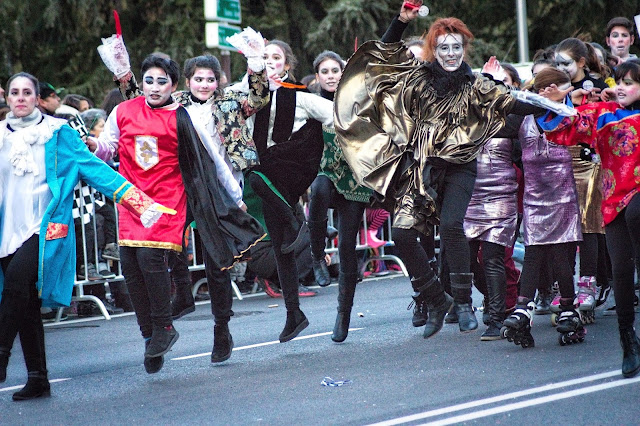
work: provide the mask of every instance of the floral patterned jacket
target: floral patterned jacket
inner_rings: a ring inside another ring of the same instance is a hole
[[[595,147],[601,159],[602,185],[603,198],[602,205],[604,225],[610,224],[640,190],[640,150],[639,146],[640,110],[631,110],[625,109],[615,102],[600,102],[577,107],[578,117],[555,117],[550,113],[538,120],[541,127],[547,134],[548,139],[558,144],[573,145],[582,142]]]

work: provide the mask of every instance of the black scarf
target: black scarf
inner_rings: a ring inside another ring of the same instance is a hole
[[[218,181],[216,165],[203,146],[186,110],[181,106],[176,112],[177,121],[178,151],[179,164],[188,200],[187,224],[195,219],[206,252],[217,267],[223,270],[227,269],[240,259],[247,250],[266,235],[258,221],[238,207],[227,191]]]
[[[320,95],[324,98],[333,101],[334,99],[335,92],[331,92],[327,91],[326,90],[321,88],[321,90]]]
[[[439,62],[436,61],[424,64],[429,68],[432,74],[432,78],[430,79],[430,83],[435,90],[437,98],[443,98],[452,94],[456,93],[467,83],[474,80],[474,77],[470,67],[466,62],[462,62],[461,66],[456,71],[447,71],[443,69]]]

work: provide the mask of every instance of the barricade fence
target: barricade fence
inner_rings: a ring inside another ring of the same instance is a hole
[[[95,303],[105,319],[109,320],[111,317],[102,300],[84,287],[99,285],[104,286],[105,291],[99,293],[108,297],[111,293],[109,287],[110,283],[125,282],[119,260],[102,259],[101,255],[104,250],[106,243],[99,233],[104,232],[103,225],[99,223],[100,210],[95,208],[100,202],[101,194],[91,191],[90,195],[78,197],[74,200],[82,213],[75,221],[87,222],[77,226],[76,239],[80,239],[76,246],[82,248],[81,255],[77,252],[77,271],[72,302],[89,301]],[[363,271],[371,261],[389,261],[397,265],[405,276],[409,275],[401,259],[392,254],[385,253],[385,250],[395,245],[391,237],[391,220],[387,217],[382,227],[381,239],[383,243],[379,247],[380,241],[376,241],[376,248],[374,249],[370,240],[369,227],[365,211],[363,215],[362,226],[358,235],[356,250],[370,250],[371,255],[367,257],[362,267]],[[190,231],[189,245],[194,248],[188,253],[193,255],[189,268],[190,272],[204,271],[204,264],[199,251],[195,249],[200,243],[197,232]],[[336,239],[327,241],[326,252],[339,260]],[[116,242],[118,233],[118,215],[117,208],[112,204],[106,204],[106,208],[113,208],[115,216],[115,228]],[[199,288],[206,283],[206,277],[198,280],[193,284],[192,291],[195,296]],[[232,281],[232,286],[237,298],[242,301],[242,295],[236,283]],[[335,225],[334,213],[331,208],[328,213],[328,225]],[[62,314],[62,308],[57,311],[55,322],[60,321]],[[90,265],[94,265],[97,275],[92,275]],[[100,270],[111,273],[104,276],[100,274]]]

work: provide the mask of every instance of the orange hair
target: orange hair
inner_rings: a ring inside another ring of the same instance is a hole
[[[460,34],[463,38],[463,44],[465,51],[470,42],[475,38],[466,25],[458,18],[449,17],[447,18],[439,18],[432,24],[428,31],[421,37],[425,44],[424,50],[425,52],[425,59],[430,62],[434,62],[435,58],[434,52],[437,45],[437,38],[442,35],[447,34]]]

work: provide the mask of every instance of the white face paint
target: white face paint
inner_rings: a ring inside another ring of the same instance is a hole
[[[573,82],[578,72],[578,66],[575,60],[572,59],[566,51],[561,52],[556,52],[555,58],[558,69],[567,73],[570,77]]]
[[[447,34],[441,35],[436,39],[435,58],[442,67],[444,69],[451,72],[457,70],[461,65],[464,58],[465,50],[463,42],[464,41],[462,35],[455,33],[451,33]]]

